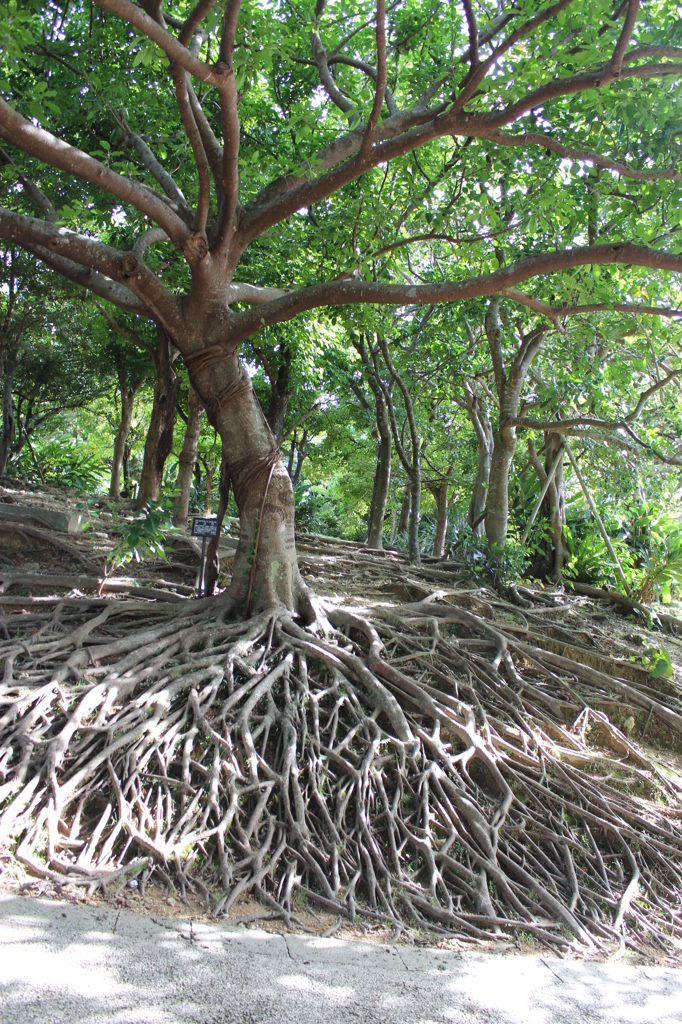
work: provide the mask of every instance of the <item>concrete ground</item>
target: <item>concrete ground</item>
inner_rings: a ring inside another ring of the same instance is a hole
[[[263,931],[148,918],[126,912],[5,894],[0,896],[0,1021],[4,1024],[227,1024],[356,1024],[433,1024],[438,1021],[471,1024],[598,1024],[619,1021],[635,1024],[669,1024],[682,1021],[682,971],[652,967],[574,962],[539,956],[495,955],[383,946],[350,941],[267,934]]]

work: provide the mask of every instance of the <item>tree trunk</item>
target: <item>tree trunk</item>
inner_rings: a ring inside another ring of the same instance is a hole
[[[12,395],[14,379],[18,358],[18,348],[12,347],[6,355],[3,380],[2,416],[2,437],[0,441],[0,476],[5,476],[15,428]]]
[[[412,472],[412,478],[410,482],[411,498],[410,520],[408,544],[408,553],[410,561],[414,564],[420,564],[419,530],[420,514],[421,492],[421,468],[418,458]]]
[[[314,612],[307,589],[299,573],[295,548],[293,487],[272,432],[258,402],[247,373],[240,365],[237,352],[216,345],[189,355],[185,358],[191,381],[206,409],[208,418],[221,436],[223,454],[240,514],[240,533],[229,594],[243,614],[247,615],[265,609],[280,607],[299,612],[307,622],[314,618]]]
[[[546,560],[546,573],[554,583],[560,580],[563,568],[569,554],[564,535],[565,513],[565,490],[563,474],[563,459],[558,464],[542,504],[542,513],[549,524],[552,538],[550,551]],[[544,468],[535,450],[532,440],[528,440],[529,457],[542,487],[562,443],[562,437],[558,433],[545,434],[546,447]]]
[[[400,513],[397,530],[397,535],[401,536],[406,533],[409,524],[411,504],[411,487],[409,479],[406,484],[401,505]]]
[[[109,494],[109,498],[120,498],[120,489],[121,471],[124,467],[124,485],[127,489],[128,470],[130,450],[127,445],[128,438],[132,422],[135,397],[146,379],[146,371],[129,389],[125,368],[121,367],[119,374],[119,380],[121,399],[121,419],[115,440]]]
[[[482,536],[486,533],[485,520],[481,519],[486,506],[494,439],[487,406],[485,402],[471,392],[467,390],[467,409],[477,437],[478,453],[478,465],[467,515],[467,520],[475,536]]]
[[[190,383],[188,401],[188,416],[183,445],[179,458],[178,471],[176,486],[178,492],[176,508],[173,515],[175,525],[186,526],[192,477],[196,460],[198,443],[202,419],[204,414],[204,408],[195,390]]]
[[[377,385],[376,390],[372,389],[375,395],[377,428],[379,436],[378,457],[373,492],[367,546],[373,549],[383,549],[383,532],[386,507],[390,485],[391,463],[391,436],[387,408],[380,389]]]
[[[270,403],[269,403],[267,420],[277,444],[281,445],[283,438],[283,431],[290,393],[288,390],[280,391],[278,385],[273,385]]]
[[[132,484],[130,478],[130,460],[132,445],[129,441],[126,441],[122,462],[123,487],[122,496],[128,497],[132,496]]]
[[[496,389],[499,401],[499,425],[495,434],[490,468],[486,518],[486,533],[490,549],[497,554],[506,544],[508,521],[508,496],[509,474],[516,446],[516,428],[510,424],[516,419],[522,387],[533,359],[542,343],[547,327],[541,327],[520,338],[521,342],[507,376],[505,371],[502,348],[502,331],[499,321],[499,298],[493,297],[490,301],[485,317],[485,329],[494,369]]]
[[[136,508],[141,509],[158,499],[163,478],[163,472],[166,460],[172,449],[174,427],[177,411],[177,377],[173,368],[172,346],[169,337],[162,328],[158,328],[158,339],[154,360],[156,372],[155,387],[152,414],[145,444],[143,467],[136,504]]]
[[[277,445],[281,446],[283,439],[283,430],[289,399],[291,395],[291,380],[292,352],[288,345],[284,345],[280,352],[280,362],[275,376],[267,359],[262,357],[263,364],[271,385],[271,397],[268,409],[267,420]]]
[[[433,556],[439,558],[444,557],[445,543],[448,524],[450,502],[449,498],[450,476],[448,475],[438,486],[431,484],[430,489],[436,501],[437,509],[437,519],[433,547]]]
[[[508,523],[508,495],[509,473],[516,446],[516,428],[504,427],[494,433],[494,445],[490,467],[485,530],[489,546],[495,549],[503,549],[506,543]]]

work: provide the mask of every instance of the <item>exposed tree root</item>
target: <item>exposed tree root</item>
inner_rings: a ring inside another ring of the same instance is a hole
[[[682,792],[612,723],[602,707],[622,702],[682,739],[682,692],[670,682],[662,694],[640,669],[622,679],[578,654],[579,635],[552,602],[524,611],[465,589],[432,593],[414,604],[376,604],[370,611],[326,605],[326,618],[307,630],[281,610],[236,623],[220,600],[173,607],[124,601],[64,602],[5,617],[4,672],[0,695],[0,847],[33,873],[96,891],[138,875],[142,885],[153,872],[182,892],[198,889],[221,915],[249,891],[293,928],[292,896],[296,889],[343,920],[370,919],[387,923],[397,935],[414,927],[486,941],[525,931],[553,948],[572,946],[587,951],[646,949],[677,956],[682,946]]]

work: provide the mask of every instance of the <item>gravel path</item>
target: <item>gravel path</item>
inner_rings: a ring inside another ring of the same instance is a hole
[[[571,962],[536,956],[491,955],[371,945],[354,941],[273,935],[260,930],[188,923],[6,894],[0,896],[0,1021],[4,1024],[239,1024],[341,1024],[434,1024],[439,1021],[477,1024],[599,1024],[616,1020],[636,1024],[682,1024],[682,971],[617,963],[603,964]]]

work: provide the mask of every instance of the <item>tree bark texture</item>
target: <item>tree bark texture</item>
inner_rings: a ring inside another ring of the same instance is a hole
[[[189,390],[187,423],[181,452],[179,458],[176,488],[178,492],[176,508],[173,515],[174,525],[185,526],[187,521],[192,478],[196,461],[199,436],[204,412],[204,408],[194,388],[190,385]]]
[[[171,340],[166,332],[159,326],[157,345],[154,357],[156,376],[152,414],[145,444],[143,466],[135,508],[141,509],[159,498],[165,463],[172,449],[174,426],[177,413],[177,377],[173,368],[173,356]]]
[[[478,465],[467,515],[467,521],[475,536],[482,536],[486,533],[485,520],[481,520],[486,505],[494,440],[487,403],[467,388],[466,399],[468,413],[476,434],[478,451]]]
[[[281,606],[300,612],[307,620],[313,616],[308,592],[298,570],[295,547],[293,487],[271,429],[262,411],[246,371],[241,367],[236,349],[230,351],[216,345],[185,357],[191,381],[206,410],[209,421],[220,434],[224,459],[233,489],[240,516],[240,534],[229,593],[241,611],[247,615],[262,609]]]

